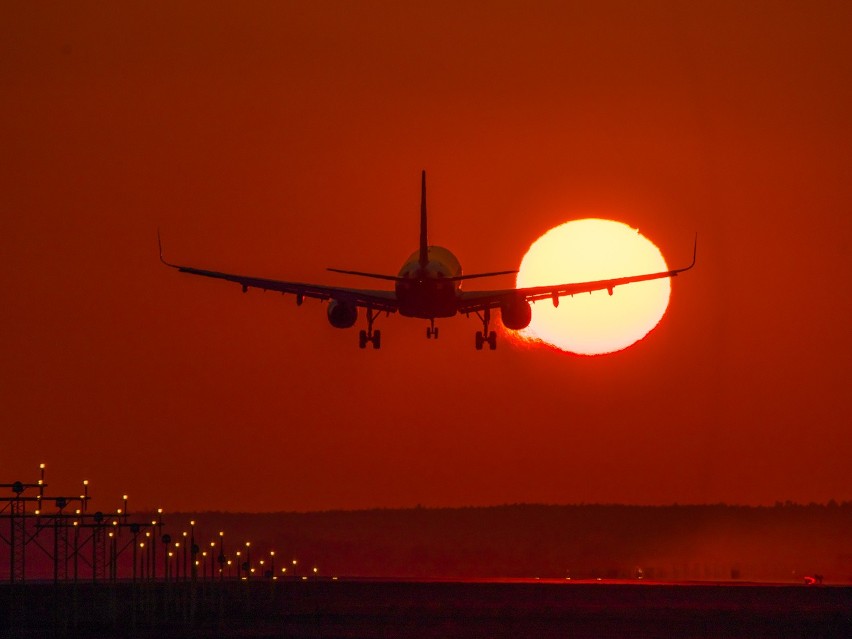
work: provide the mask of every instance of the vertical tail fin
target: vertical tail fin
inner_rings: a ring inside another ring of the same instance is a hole
[[[428,255],[427,228],[426,186],[426,173],[423,169],[422,174],[421,199],[420,241],[419,256],[419,263],[420,267],[425,269],[429,262]]]

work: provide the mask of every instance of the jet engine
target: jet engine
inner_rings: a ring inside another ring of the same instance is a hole
[[[501,316],[502,322],[506,328],[513,330],[519,330],[525,328],[530,324],[532,312],[530,305],[524,298],[517,298],[501,304]]]
[[[329,322],[334,328],[348,328],[353,326],[357,320],[358,312],[357,306],[350,302],[335,299],[329,302],[327,310],[327,314]]]

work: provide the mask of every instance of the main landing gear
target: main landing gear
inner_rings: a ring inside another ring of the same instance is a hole
[[[377,330],[373,331],[373,323],[379,314],[369,307],[367,310],[367,315],[368,329],[359,331],[359,347],[362,349],[366,348],[367,342],[372,343],[374,349],[379,349],[381,345],[381,331]]]
[[[426,338],[429,339],[433,338],[437,339],[439,335],[437,326],[436,328],[434,318],[430,318],[430,326],[426,330]]]
[[[489,332],[490,312],[490,308],[485,308],[481,314],[477,311],[477,315],[483,323],[483,331],[477,331],[475,337],[475,346],[477,350],[482,350],[485,343],[488,343],[490,350],[496,350],[496,334],[493,330]]]

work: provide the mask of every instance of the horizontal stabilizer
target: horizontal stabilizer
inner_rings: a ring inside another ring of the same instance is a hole
[[[404,278],[392,275],[380,274],[338,269],[334,268],[327,268],[328,271],[345,274],[367,277],[377,279],[393,281],[402,281]]]
[[[357,271],[332,268],[327,268],[328,271],[339,273],[392,281],[397,282],[406,280],[408,278],[390,275],[380,274]],[[482,273],[442,278],[448,281],[457,281],[503,275],[516,274],[518,270],[509,270],[505,271]]]
[[[514,274],[518,273],[518,270],[509,270],[505,271],[482,273],[465,275],[461,275],[453,277],[446,279],[453,281],[459,281],[478,278]]]

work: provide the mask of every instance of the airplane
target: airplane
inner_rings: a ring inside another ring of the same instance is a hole
[[[497,346],[496,334],[490,327],[492,312],[499,309],[502,323],[509,330],[521,330],[530,324],[532,312],[530,303],[548,298],[557,307],[561,297],[604,290],[612,296],[615,287],[632,283],[676,276],[691,269],[696,264],[697,236],[695,242],[692,261],[689,266],[668,271],[603,280],[531,287],[476,291],[462,291],[462,281],[518,273],[514,270],[479,273],[465,275],[457,258],[445,247],[429,245],[427,238],[426,176],[425,169],[421,175],[420,247],[406,259],[397,275],[372,273],[334,268],[326,269],[333,272],[394,282],[394,290],[357,289],[269,279],[219,272],[174,264],[165,260],[158,230],[160,259],[165,265],[184,273],[225,280],[239,284],[244,293],[253,288],[295,295],[296,304],[300,306],[306,297],[328,302],[327,317],[331,326],[341,329],[350,328],[357,322],[359,308],[366,311],[367,329],[359,331],[359,348],[364,349],[369,342],[375,350],[381,348],[381,331],[372,329],[376,319],[383,314],[398,313],[402,316],[428,320],[426,339],[438,338],[439,332],[435,324],[436,318],[448,318],[460,314],[476,314],[482,323],[482,330],[475,333],[475,349],[482,350],[486,342],[493,351]]]

